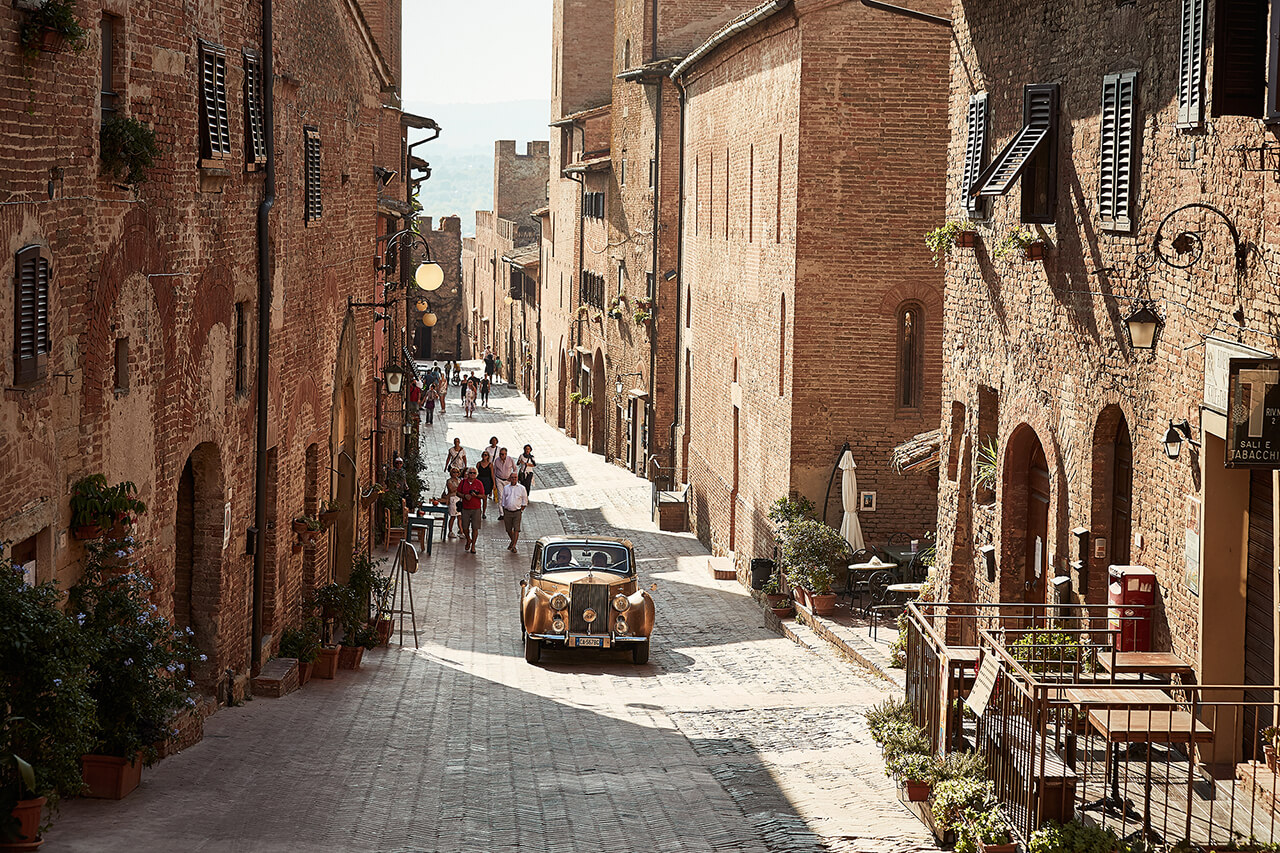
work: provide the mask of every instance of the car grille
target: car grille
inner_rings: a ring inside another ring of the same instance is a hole
[[[569,630],[573,633],[607,633],[609,612],[609,586],[605,584],[572,584],[569,614]],[[588,609],[594,610],[597,616],[594,622],[588,623],[582,617],[583,612]]]

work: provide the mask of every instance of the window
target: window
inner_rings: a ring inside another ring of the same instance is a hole
[[[1131,185],[1136,154],[1140,146],[1134,121],[1137,71],[1130,71],[1104,76],[1101,115],[1099,215],[1102,226],[1127,232],[1131,227]]]
[[[786,351],[786,298],[783,294],[780,299],[779,344],[779,354],[778,361],[779,365],[778,378],[778,395],[783,396],[785,389]]]
[[[598,219],[604,219],[604,192],[590,192],[583,195],[583,214],[584,218]]]
[[[916,303],[909,303],[900,309],[898,315],[899,388],[898,401],[898,408],[919,408],[921,403],[922,344],[923,326],[920,308]]]
[[[43,246],[33,245],[24,248],[17,253],[15,267],[15,318],[14,385],[24,385],[34,383],[46,377],[50,340],[49,318],[50,258]]]
[[[656,186],[656,158],[650,158],[649,163],[649,172],[648,185],[649,189],[654,189]]]
[[[581,303],[599,308],[604,308],[604,299],[605,281],[602,275],[584,271],[582,277],[580,299]]]
[[[1262,118],[1269,101],[1267,89],[1268,77],[1268,13],[1273,0],[1217,0],[1215,12],[1214,56],[1212,110],[1214,116],[1234,115]]]
[[[753,242],[754,216],[754,146],[752,143],[749,147],[748,172],[748,224],[747,231],[748,243]]]
[[[199,47],[200,60],[201,116],[201,157],[208,160],[222,160],[230,155],[231,149],[226,88],[226,53],[222,47],[200,40]]]
[[[129,337],[120,337],[115,340],[114,351],[114,391],[119,392],[127,392],[129,388]]]
[[[656,284],[655,273],[650,272],[646,274],[646,293],[649,299],[656,299]]]
[[[625,267],[620,263],[617,269],[617,295],[619,296],[623,295],[625,275]]]
[[[620,160],[620,186],[626,186],[626,173],[627,161],[624,155]]]
[[[314,127],[305,127],[305,153],[304,174],[305,196],[305,220],[310,221],[319,220],[322,215],[320,152],[321,141],[318,129]]]
[[[1054,222],[1056,206],[1058,95],[1058,84],[1037,84],[1024,87],[1024,126],[976,179],[972,193],[981,196],[1001,196],[1007,193],[1015,181],[1021,178],[1022,218],[1024,222],[1049,223]]]
[[[987,165],[987,134],[989,118],[988,96],[985,92],[971,96],[968,109],[966,150],[961,188],[962,204],[972,220],[986,218],[988,205],[986,199],[974,194],[973,190],[978,177]]]
[[[248,357],[247,334],[247,305],[244,301],[235,303],[235,392],[238,397],[247,393]]]
[[[1180,51],[1178,105],[1178,126],[1186,128],[1199,127],[1203,119],[1203,69],[1205,0],[1182,0],[1180,27]]]
[[[115,73],[116,52],[115,37],[119,19],[109,15],[104,15],[101,22],[101,115],[104,122],[118,110]]]
[[[246,50],[243,52],[245,67],[245,88],[244,92],[245,110],[245,124],[246,168],[253,168],[266,162],[266,142],[264,128],[263,103],[263,88],[261,60],[257,53]]]

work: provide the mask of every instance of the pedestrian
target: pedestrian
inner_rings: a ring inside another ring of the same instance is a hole
[[[489,406],[489,396],[491,388],[491,377],[487,375],[481,380],[480,391],[481,399],[483,407],[488,408]]]
[[[524,446],[522,455],[517,459],[517,473],[521,484],[525,489],[527,494],[531,494],[533,481],[534,469],[536,465],[532,451],[531,445],[527,444]]]
[[[423,404],[423,410],[425,414],[426,423],[430,425],[434,423],[434,414],[438,393],[433,383],[426,391]]]
[[[479,517],[482,505],[482,496],[484,487],[476,477],[476,469],[472,467],[467,469],[466,475],[458,487],[458,493],[460,508],[460,523],[461,529],[466,538],[465,543],[465,549],[474,555],[479,526]]]
[[[437,391],[437,397],[439,404],[441,413],[445,414],[448,381],[446,376],[443,373],[438,380]]]
[[[497,459],[499,450],[499,440],[495,435],[490,437],[489,444],[483,449],[489,453],[490,459],[491,462]]]
[[[464,387],[464,406],[465,416],[469,418],[474,414],[477,392],[476,384],[474,380],[469,380]]]
[[[461,481],[461,469],[455,469],[451,471],[440,499],[447,505],[447,517],[446,538],[455,538],[455,526],[459,521],[458,496],[458,488]]]
[[[495,373],[496,381],[500,383],[504,381],[502,377],[502,361],[500,357],[495,357]]]
[[[484,359],[484,371],[486,377],[492,379],[495,372],[495,360],[492,352],[486,352]]]
[[[508,455],[507,448],[499,448],[497,457],[493,460],[494,478],[499,489],[506,483],[511,474],[515,472],[515,460]],[[499,520],[502,519],[501,503],[500,505]],[[500,494],[495,494],[495,499],[500,500]]]
[[[485,494],[481,509],[481,519],[487,519],[487,504],[495,486],[491,458],[489,451],[482,451],[480,460],[477,464],[477,477],[485,488]]]
[[[513,471],[510,476],[507,484],[503,488],[501,498],[504,526],[510,538],[509,551],[517,552],[517,542],[521,528],[521,521],[523,509],[528,506],[528,494],[524,487],[519,483],[517,474]]]
[[[460,438],[453,438],[453,446],[448,449],[444,466],[444,470],[448,471],[452,471],[456,469],[465,469],[467,462],[466,450],[462,447]]]
[[[468,384],[471,377],[464,377],[459,386],[460,388],[460,399],[464,404],[466,397]]]

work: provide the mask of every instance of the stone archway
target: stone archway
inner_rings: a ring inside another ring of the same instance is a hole
[[[204,442],[194,449],[186,461],[178,482],[175,517],[175,563],[172,595],[173,621],[177,629],[192,631],[195,644],[206,657],[205,661],[194,665],[193,678],[203,692],[210,693],[216,690],[218,675],[226,662],[219,660],[220,630],[221,625],[242,625],[248,630],[248,620],[240,620],[230,613],[222,613],[222,567],[224,532],[224,481],[219,448],[213,442]],[[248,648],[249,638],[246,632],[244,646]]]
[[[349,311],[345,317],[335,362],[330,427],[330,447],[331,471],[330,500],[341,504],[341,514],[331,531],[333,579],[344,584],[349,575],[356,536],[356,513],[355,500],[360,471],[357,456],[359,444],[358,426],[360,422],[358,396],[359,359],[356,341],[357,329],[353,314]]]
[[[606,451],[607,425],[607,398],[604,357],[601,349],[597,348],[594,354],[590,394],[592,398],[590,436],[590,448],[592,452],[603,455]]]
[[[566,412],[566,353],[562,348],[559,354],[557,380],[557,404],[556,408],[557,416],[557,426],[562,429],[566,428],[567,423]]]
[[[1107,570],[1110,564],[1128,565],[1130,554],[1133,450],[1127,419],[1119,406],[1113,404],[1105,407],[1099,415],[1093,435],[1091,520],[1090,527],[1093,540],[1089,561],[1090,575],[1087,592],[1089,602],[1101,603],[1106,601]]]
[[[1052,497],[1047,459],[1042,443],[1033,428],[1024,423],[1017,426],[1010,435],[1002,466],[1003,476],[1000,597],[1002,601],[1037,603],[1046,602],[1049,583],[1050,520]]]

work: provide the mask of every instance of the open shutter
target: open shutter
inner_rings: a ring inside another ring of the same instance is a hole
[[[200,41],[200,86],[202,131],[201,150],[203,158],[222,159],[231,154],[231,149],[226,88],[226,51],[218,45]]]
[[[1234,115],[1262,118],[1266,100],[1267,42],[1267,19],[1270,0],[1218,0],[1215,16],[1213,89],[1211,107],[1213,116]]]
[[[1266,108],[1265,117],[1270,124],[1280,122],[1280,0],[1270,0],[1269,22]]]
[[[983,218],[985,214],[985,204],[982,199],[971,194],[974,184],[985,166],[988,117],[988,97],[986,92],[970,96],[967,121],[967,135],[961,193],[964,205],[971,218]]]
[[[246,151],[247,161],[256,164],[263,164],[266,160],[266,152],[263,117],[261,60],[257,54],[247,50],[243,52],[245,63],[245,107]]]
[[[969,195],[994,196],[1005,195],[1035,156],[1050,143],[1056,130],[1057,84],[1027,86],[1024,97],[1024,126],[1010,141],[978,177]]]
[[[306,127],[304,131],[305,137],[305,173],[304,177],[305,189],[305,217],[308,221],[321,219],[322,213],[321,178],[320,157],[320,137],[318,129],[313,127]]]
[[[1135,119],[1137,72],[1131,71],[1104,76],[1101,116],[1099,215],[1103,227],[1128,231],[1131,227],[1131,191],[1137,149],[1141,148]]]
[[[1182,127],[1197,127],[1203,122],[1203,72],[1205,0],[1182,0],[1180,35],[1180,58],[1178,104],[1178,124]]]
[[[49,314],[49,294],[50,264],[48,256],[42,246],[28,246],[17,253],[15,267],[15,367],[14,384],[21,385],[38,381],[46,376],[48,355],[50,349]]]

